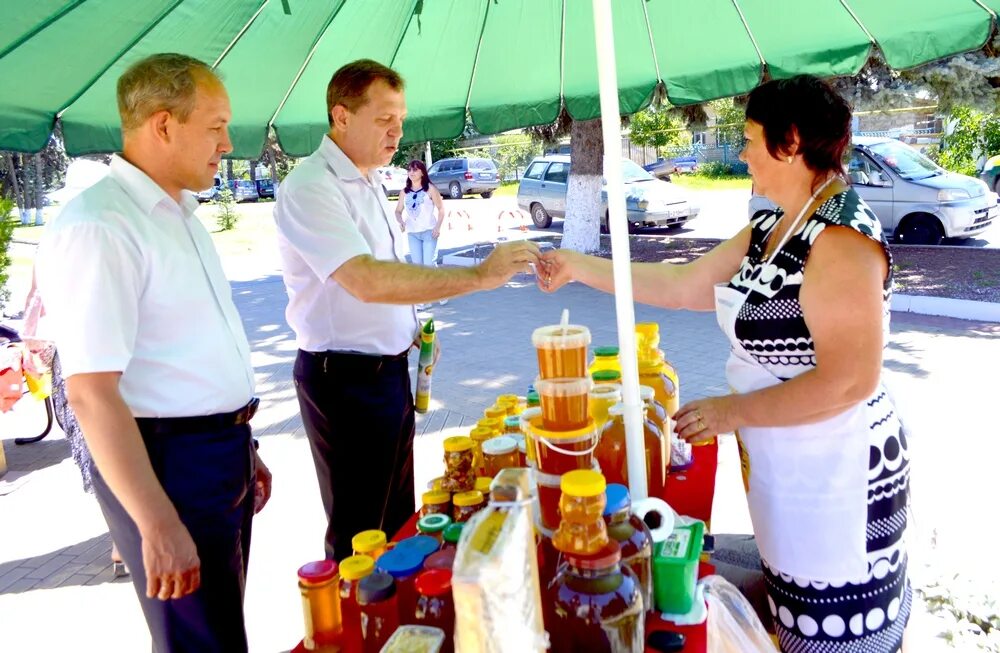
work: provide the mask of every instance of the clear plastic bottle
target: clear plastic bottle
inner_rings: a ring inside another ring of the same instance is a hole
[[[609,419],[602,430],[600,439],[594,453],[603,474],[608,482],[629,486],[624,419],[624,404],[617,404],[609,410]],[[647,483],[647,491],[650,496],[662,497],[664,485],[664,459],[662,453],[662,435],[655,423],[644,415],[644,437]]]
[[[615,346],[594,347],[594,356],[588,369],[588,374],[592,376],[596,372],[603,370],[612,370],[620,373],[621,369],[619,357],[619,347]]]
[[[561,518],[558,527],[553,536],[553,546],[566,554],[592,555],[607,545],[608,536],[603,516],[605,505],[605,479],[600,473],[592,470],[578,470],[563,474],[560,483],[562,493],[559,504]]]

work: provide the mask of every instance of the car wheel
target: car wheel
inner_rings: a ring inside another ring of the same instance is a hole
[[[493,191],[489,191],[481,193],[481,197],[485,199],[489,199],[493,195]]]
[[[628,224],[628,234],[636,234],[640,232],[642,228],[642,223],[635,223],[630,221]]]
[[[551,225],[552,219],[542,205],[538,203],[536,203],[531,206],[531,216],[533,224],[540,229],[546,229]]]
[[[457,182],[451,182],[449,186],[449,197],[452,199],[461,199],[463,196],[462,190],[460,184]]]
[[[919,214],[906,218],[896,232],[896,240],[901,243],[911,245],[940,245],[944,235],[940,222],[932,216],[924,214]]]

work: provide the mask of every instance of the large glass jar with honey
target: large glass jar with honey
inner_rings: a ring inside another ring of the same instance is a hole
[[[617,542],[611,541],[601,551],[593,555],[565,555],[566,563],[554,580],[552,593],[554,604],[551,627],[546,623],[550,635],[551,653],[605,652],[610,653],[637,653],[644,650],[645,612],[639,583],[630,569],[620,563],[620,548]]]
[[[299,586],[302,599],[305,628],[305,646],[311,648],[331,643],[340,636],[342,629],[342,622],[340,601],[338,567],[337,563],[329,560],[306,563],[298,571]]]
[[[624,416],[624,404],[619,403],[609,409],[609,418],[604,427],[594,453],[602,472],[609,483],[618,483],[629,487]],[[651,496],[662,497],[664,492],[665,474],[665,461],[663,451],[663,436],[656,424],[648,418],[643,406],[643,428],[647,483],[647,493]]]
[[[609,538],[619,543],[621,550],[621,563],[632,570],[640,584],[646,612],[653,611],[652,542],[652,536],[649,529],[640,517],[631,512],[631,501],[628,489],[621,484],[609,484],[606,489],[606,505],[604,513]]]

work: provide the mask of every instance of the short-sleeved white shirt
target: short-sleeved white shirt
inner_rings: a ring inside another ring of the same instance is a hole
[[[347,261],[361,255],[369,255],[378,260],[404,262],[408,247],[374,170],[366,177],[327,135],[318,150],[301,162],[283,181],[274,211],[285,284],[289,299],[285,317],[296,334],[298,348],[310,352],[343,351],[382,355],[396,355],[407,349],[414,340],[418,323],[414,306],[361,302],[330,276]]]
[[[186,190],[180,205],[140,169],[115,155],[108,176],[72,200],[48,228],[38,251],[36,275],[48,323],[67,378],[80,373],[121,372],[120,393],[135,417],[183,417],[229,412],[246,405],[253,395],[254,384],[249,345],[226,278],[210,236],[194,214],[198,202]]]

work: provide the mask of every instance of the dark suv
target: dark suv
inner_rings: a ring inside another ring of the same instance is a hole
[[[274,199],[275,196],[273,179],[269,178],[257,178],[255,182],[259,198],[263,199],[266,198]]]
[[[500,184],[496,163],[488,158],[449,158],[436,161],[428,171],[429,180],[442,194],[453,199],[458,199],[467,194],[479,193],[484,198],[489,198]]]

